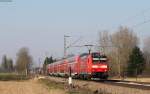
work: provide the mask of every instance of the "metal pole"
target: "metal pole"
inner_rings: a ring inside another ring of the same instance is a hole
[[[69,68],[69,75],[71,78],[71,73],[72,73],[71,69],[71,65]]]
[[[67,55],[67,43],[66,38],[71,36],[68,36],[64,35],[64,57],[68,56]]]
[[[137,80],[138,74],[138,70],[136,66],[136,82]]]
[[[66,36],[64,34],[64,57],[66,57]]]
[[[91,53],[91,49],[89,49],[89,55]]]
[[[67,37],[71,37],[69,36],[64,35],[64,59],[67,55],[67,50],[66,41],[67,43],[66,39]],[[71,70],[71,65],[69,68],[69,74],[68,83],[71,87],[72,83]]]

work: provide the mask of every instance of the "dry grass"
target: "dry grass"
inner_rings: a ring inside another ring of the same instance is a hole
[[[28,80],[20,81],[0,81],[0,94],[150,94],[150,90],[145,90],[135,89],[124,87],[108,85],[102,83],[98,83],[90,81],[89,82],[85,81],[83,81],[73,80],[73,83],[79,87],[74,89],[78,89],[70,92],[69,91],[68,93],[64,87],[64,83],[63,85],[62,82],[66,82],[68,80],[60,78],[54,78],[52,77],[48,79],[52,80],[50,81],[44,80],[44,84],[39,81],[39,79]],[[93,93],[93,91],[97,91],[96,90],[100,93]],[[84,90],[80,92],[79,92],[80,90]],[[90,92],[87,91],[92,91],[92,93]],[[55,82],[52,82],[53,81]]]
[[[48,89],[45,85],[38,83],[37,80],[28,80],[26,81],[18,81],[20,82],[16,81],[0,81],[0,94],[64,94],[61,90],[57,89],[53,89],[49,90]]]
[[[47,86],[49,86],[47,87],[51,90],[52,89],[58,89],[65,92],[63,93],[66,94],[93,94],[93,92],[89,91],[91,90],[81,88],[77,86],[74,85],[70,86],[66,83],[62,82],[57,82],[53,80],[45,79],[41,79],[38,81],[42,83]],[[103,93],[106,94],[108,93]]]

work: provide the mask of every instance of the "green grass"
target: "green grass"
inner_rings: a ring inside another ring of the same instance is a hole
[[[10,73],[0,73],[0,81],[5,81],[18,80],[16,81],[21,80],[28,80],[30,78],[28,76],[20,74]]]

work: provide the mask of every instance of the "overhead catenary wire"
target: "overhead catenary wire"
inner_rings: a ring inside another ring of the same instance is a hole
[[[144,24],[149,23],[150,22],[150,18],[149,20],[144,21],[140,23],[133,25],[132,28],[138,27],[143,25]]]
[[[134,16],[129,17],[123,21],[122,23],[119,24],[122,25],[123,23],[131,22],[131,21],[137,17],[142,15],[144,16],[144,14],[150,11],[150,8],[147,8],[147,9],[140,11],[139,13],[137,13]],[[144,18],[145,18],[145,17]],[[144,20],[145,20],[145,19]]]
[[[83,39],[83,37],[79,37],[79,38],[68,46],[66,47],[69,48],[71,47]]]
[[[150,8],[146,8],[148,9],[145,9],[139,12],[132,16],[129,16],[125,19],[119,22],[118,25],[111,27],[110,30],[116,30],[118,27],[123,26],[127,26],[128,28],[128,25],[125,23],[131,22],[139,16],[142,16],[143,14],[144,18],[143,20],[145,21],[129,26],[130,28],[133,28],[138,27],[149,22],[148,20],[147,22],[145,17],[147,17],[144,15],[148,12],[150,12]]]

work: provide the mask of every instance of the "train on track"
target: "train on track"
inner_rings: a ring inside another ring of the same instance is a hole
[[[72,56],[65,58],[64,58],[53,63],[47,65],[47,73],[52,76],[57,76],[68,77],[69,75],[73,77],[73,78],[84,79],[98,78],[103,79],[107,79],[108,77],[109,66],[108,65],[108,60],[107,56],[103,55],[102,55],[98,52],[93,52],[91,53],[84,53],[76,56]]]

